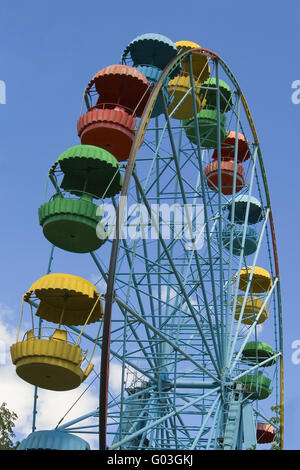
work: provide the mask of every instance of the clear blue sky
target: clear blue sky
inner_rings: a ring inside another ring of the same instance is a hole
[[[299,164],[300,106],[291,103],[291,82],[300,79],[299,0],[265,2],[258,0],[243,2],[236,0],[205,2],[191,0],[187,2],[171,2],[154,0],[147,2],[132,0],[125,2],[62,0],[0,0],[0,79],[5,81],[7,89],[7,104],[0,105],[1,213],[1,289],[0,302],[10,307],[17,315],[10,320],[16,323],[21,297],[31,282],[45,273],[50,244],[43,238],[38,222],[37,211],[42,199],[48,169],[63,150],[79,142],[76,131],[76,124],[80,111],[83,90],[93,74],[107,65],[119,62],[121,53],[128,42],[138,35],[148,32],[157,32],[170,37],[173,41],[190,40],[215,51],[226,61],[236,76],[244,92],[254,119],[263,152],[271,196],[278,246],[282,288],[285,348],[286,390],[285,396],[286,418],[285,448],[300,449],[300,406],[299,401],[300,367],[291,363],[291,343],[300,337],[300,323],[298,302],[299,282]],[[84,275],[88,264],[83,257],[79,268],[73,256],[66,255],[69,271]]]

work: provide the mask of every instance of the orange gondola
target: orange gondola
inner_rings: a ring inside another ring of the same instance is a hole
[[[233,193],[234,179],[234,161],[221,161],[221,184],[222,186],[221,190],[223,194],[228,195]],[[204,168],[204,172],[207,178],[207,184],[212,190],[217,191],[219,186],[218,167],[218,161],[214,161]],[[237,166],[236,179],[236,192],[238,192],[243,188],[245,184],[245,180],[243,174],[244,170],[242,166],[238,164]]]

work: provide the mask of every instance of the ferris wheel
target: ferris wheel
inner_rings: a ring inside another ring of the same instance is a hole
[[[99,436],[100,449],[196,449],[252,449],[276,440],[283,449],[283,357],[280,285],[275,235],[269,193],[260,145],[247,103],[236,79],[224,61],[216,54],[189,41],[174,42],[159,34],[144,34],[131,41],[123,51],[120,63],[103,68],[90,81],[84,92],[84,109],[78,121],[78,133],[81,143],[64,151],[50,169],[45,199],[39,210],[39,219],[44,235],[52,246],[48,271],[42,278],[34,281],[24,296],[17,341],[11,348],[12,359],[20,378],[34,385],[34,409],[33,432],[20,444],[20,448],[90,448],[82,436],[88,432]],[[62,393],[90,381],[99,385],[99,407],[88,414],[60,424],[53,430],[38,430],[38,387]],[[85,279],[69,273],[54,273],[54,245],[56,257],[63,251],[89,254],[98,271],[103,291]],[[117,365],[121,384],[117,391],[109,386],[109,372],[111,363]],[[21,336],[22,321],[27,313],[33,326]],[[94,351],[102,353],[100,371],[93,367]],[[94,417],[94,424],[85,423]]]

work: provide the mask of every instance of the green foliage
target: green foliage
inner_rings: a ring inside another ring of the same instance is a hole
[[[17,418],[17,414],[15,412],[11,412],[6,406],[6,403],[2,403],[0,407],[0,450],[13,450],[17,448],[18,442],[14,443],[12,439],[16,436],[13,431],[13,427],[15,426],[15,422]]]
[[[279,429],[278,430],[276,433],[275,438],[270,448],[270,450],[280,450],[280,405],[278,405],[276,406],[271,407],[271,411],[276,414],[269,420],[269,423],[274,426],[275,429]]]
[[[244,449],[248,451],[251,450],[257,450],[257,445],[256,444],[252,445],[250,448]]]
[[[276,405],[276,406],[271,407],[271,411],[275,414],[274,415],[268,422],[268,424],[272,425],[275,429],[276,431],[275,438],[269,450],[280,450],[280,405]],[[249,448],[245,450],[257,450],[257,447],[258,446],[254,445],[250,448]]]

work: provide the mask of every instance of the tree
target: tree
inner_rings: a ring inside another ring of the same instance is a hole
[[[0,450],[13,450],[17,448],[18,442],[14,443],[12,439],[16,436],[13,431],[13,427],[15,426],[15,422],[17,418],[17,414],[15,412],[11,412],[6,406],[8,405],[4,402],[3,402],[0,408]]]
[[[275,429],[279,429],[278,430],[275,435],[275,438],[270,449],[271,450],[280,450],[280,405],[275,406],[271,407],[271,411],[275,413],[275,416],[273,417],[269,420],[269,424],[274,425]]]

